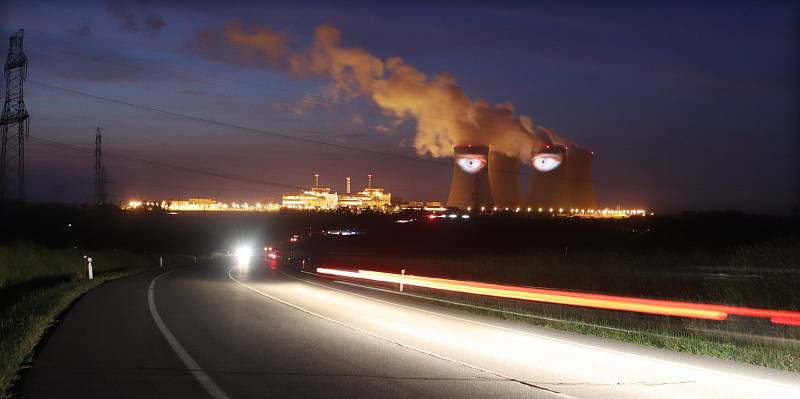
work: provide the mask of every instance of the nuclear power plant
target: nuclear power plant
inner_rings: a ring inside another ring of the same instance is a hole
[[[489,152],[489,148],[485,146],[473,146],[468,145],[454,147],[454,160],[453,175],[447,203],[447,207],[456,207],[464,209],[471,208],[490,207],[494,204],[491,191],[487,167]]]
[[[523,202],[520,187],[520,173],[521,161],[516,157],[512,157],[484,146],[454,146],[454,169],[447,206],[465,209],[470,208],[478,209],[482,207],[515,208],[525,207],[529,208],[560,209],[595,209],[596,203],[592,182],[592,152],[574,145],[562,146],[547,140],[543,148],[532,154],[528,194]]]
[[[548,145],[543,151],[532,154],[532,168],[526,205],[535,208],[556,208],[569,207],[570,197],[570,182],[567,175],[567,169],[563,164],[568,161],[567,149],[558,145]]]
[[[582,209],[594,209],[596,206],[596,201],[593,189],[592,180],[592,152],[576,146],[572,145],[567,148],[566,159],[565,163],[569,202],[566,206]]]
[[[308,211],[347,211],[355,214],[365,210],[384,213],[413,212],[429,212],[424,219],[469,220],[472,213],[492,215],[499,213],[590,219],[605,218],[615,219],[644,216],[648,213],[643,209],[597,208],[592,181],[592,152],[577,146],[556,144],[546,140],[539,149],[532,151],[530,165],[523,166],[521,159],[493,150],[488,146],[454,146],[454,165],[449,197],[445,208],[440,201],[412,201],[402,202],[394,198],[382,188],[373,187],[373,174],[367,174],[367,186],[360,192],[351,192],[351,177],[345,176],[345,193],[334,192],[331,188],[320,186],[320,174],[314,174],[314,186],[307,190],[282,194],[282,203],[264,202],[224,203],[208,198],[173,199],[155,202],[132,199],[124,209],[130,210],[143,209],[147,210],[160,209],[172,211],[262,211],[273,212],[283,210]],[[530,176],[528,195],[521,197],[521,171],[525,168],[531,168],[524,176]],[[412,218],[397,219],[395,223],[408,223],[418,219]],[[461,208],[464,213],[449,208]]]
[[[518,157],[509,156],[497,151],[491,151],[489,155],[488,170],[490,187],[494,206],[505,208],[518,207],[523,205],[521,197],[519,174],[521,163]]]

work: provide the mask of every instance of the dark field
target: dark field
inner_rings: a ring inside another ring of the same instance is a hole
[[[623,220],[596,220],[521,218],[498,216],[466,220],[426,219],[404,224],[389,223],[373,226],[356,226],[365,232],[357,236],[313,235],[309,241],[303,244],[316,265],[357,268],[394,272],[404,269],[410,274],[657,298],[720,302],[731,304],[792,309],[800,308],[797,284],[800,280],[800,242],[794,221],[759,218],[733,214],[709,214]]]
[[[390,215],[331,213],[186,213],[174,215],[155,212],[126,212],[113,208],[102,209],[37,205],[3,209],[0,242],[23,241],[58,249],[126,251],[143,254],[170,254],[205,255],[246,243],[258,248],[265,244],[288,245],[288,237],[296,233],[305,239],[292,246],[299,256],[309,258],[308,266],[356,267],[395,272],[405,268],[411,274],[650,297],[727,302],[732,304],[799,309],[800,303],[796,291],[800,276],[800,228],[797,220],[751,216],[735,213],[705,213],[612,220],[588,220],[506,215],[430,220],[416,213]],[[364,233],[354,236],[325,235],[320,232],[345,228],[355,229]],[[396,223],[396,220],[417,219],[409,223]]]
[[[743,244],[711,249],[701,248],[670,249],[666,248],[634,249],[540,249],[508,254],[464,253],[416,254],[409,250],[406,254],[388,254],[382,251],[336,250],[320,253],[317,264],[326,266],[397,272],[402,269],[411,274],[529,286],[644,297],[721,303],[746,306],[796,309],[800,308],[800,300],[797,283],[800,279],[800,241],[791,237],[757,244]]]
[[[36,245],[44,250],[75,254],[91,251],[152,259],[167,255],[206,256],[231,250],[235,245],[248,244],[257,250],[269,244],[283,250],[283,270],[299,269],[303,259],[307,269],[324,266],[399,272],[400,268],[411,274],[610,294],[792,310],[800,310],[800,237],[797,220],[746,215],[738,213],[700,213],[615,220],[582,220],[520,215],[474,215],[469,219],[429,219],[422,213],[393,214],[301,213],[196,213],[126,212],[113,208],[70,207],[33,205],[2,209],[1,245]],[[411,293],[435,300],[450,300],[452,306],[467,306],[474,311],[584,333],[790,370],[800,371],[800,334],[795,327],[776,326],[764,320],[734,320],[710,322],[559,306],[436,292],[416,288]],[[326,230],[352,229],[362,233],[351,236],[325,234]],[[4,294],[9,294],[9,279],[5,279]],[[293,235],[300,237],[297,243],[287,241]],[[7,277],[20,272],[5,270]],[[401,224],[397,220],[416,220]]]

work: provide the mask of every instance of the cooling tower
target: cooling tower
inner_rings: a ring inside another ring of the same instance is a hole
[[[581,209],[594,209],[596,206],[596,201],[593,189],[592,180],[592,160],[593,156],[590,151],[572,145],[567,148],[565,167],[566,167],[566,176],[569,183],[569,207]]]
[[[518,157],[511,157],[496,151],[491,151],[489,154],[488,169],[489,181],[494,206],[503,207],[517,207],[522,205],[521,200],[519,177],[519,171],[521,163]]]
[[[569,207],[571,189],[568,178],[566,164],[570,161],[565,147],[557,145],[548,145],[541,151],[532,153],[532,168],[529,192],[526,203],[528,207],[548,209],[552,208],[556,209],[565,207]]]
[[[450,191],[447,202],[447,206],[465,209],[469,207],[477,209],[483,206],[493,206],[492,195],[490,190],[488,170],[487,166],[489,151],[488,147],[482,146],[455,146],[454,151],[454,165]]]

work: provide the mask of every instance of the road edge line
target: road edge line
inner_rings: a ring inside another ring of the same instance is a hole
[[[197,381],[209,394],[213,399],[231,399],[211,378],[199,365],[168,328],[161,317],[157,309],[154,296],[155,284],[160,278],[180,270],[181,269],[175,269],[160,274],[154,277],[151,281],[148,287],[148,305],[150,313],[160,332],[175,353]]]

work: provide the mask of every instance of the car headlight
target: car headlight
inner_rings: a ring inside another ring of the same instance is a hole
[[[235,249],[234,254],[237,262],[240,266],[248,264],[252,255],[252,251],[250,247],[246,246],[240,246]]]

